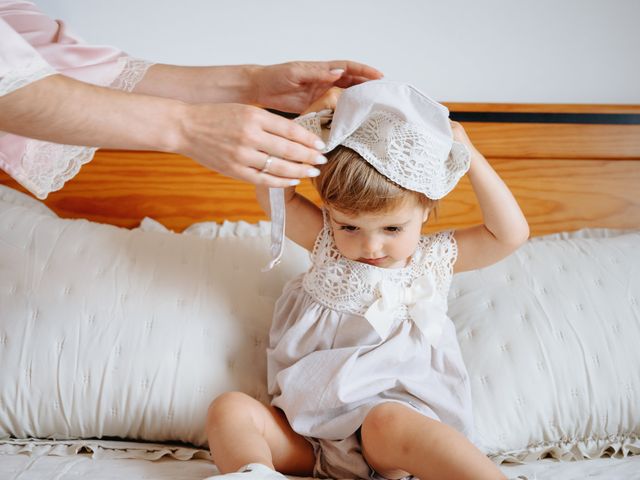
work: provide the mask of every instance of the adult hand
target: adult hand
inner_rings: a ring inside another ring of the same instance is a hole
[[[344,88],[370,80],[382,78],[383,74],[374,68],[360,63],[342,60],[323,62],[292,62],[261,67],[257,67],[252,74],[253,81],[256,94],[255,103],[261,106],[287,112],[300,113],[326,92],[330,88],[335,86]]]
[[[188,156],[209,168],[228,176],[255,184],[273,187],[286,187],[299,183],[298,179],[315,175],[313,165],[325,163],[326,159],[315,149],[323,147],[320,138],[291,121],[257,107],[239,104],[185,104],[181,122],[181,136],[177,152]]]

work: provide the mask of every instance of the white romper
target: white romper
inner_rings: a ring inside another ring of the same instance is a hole
[[[378,288],[381,280],[391,281],[408,289],[416,279],[428,275],[433,280],[436,295],[446,302],[458,247],[451,231],[422,236],[417,249],[406,268],[386,269],[347,259],[336,248],[326,213],[323,226],[311,253],[312,265],[309,271],[291,280],[276,303],[268,348],[268,385],[273,405],[283,410],[292,428],[311,442],[317,455],[314,476],[338,478],[368,478],[375,474],[364,461],[360,451],[359,430],[366,415],[375,406],[388,401],[400,402],[431,418],[439,420],[471,437],[473,428],[469,382],[452,322],[447,316],[437,346],[432,346],[414,322],[406,305],[399,305],[393,313],[394,321],[384,340],[363,315],[380,294]]]

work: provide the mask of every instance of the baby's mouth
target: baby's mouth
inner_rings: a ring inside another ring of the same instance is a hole
[[[360,262],[365,263],[376,266],[384,262],[389,257],[385,256],[384,257],[372,258],[361,258],[357,260]]]

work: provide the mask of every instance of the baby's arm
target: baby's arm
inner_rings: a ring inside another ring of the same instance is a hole
[[[323,226],[322,211],[309,200],[295,191],[295,187],[285,188],[285,197],[286,219],[285,232],[286,236],[299,245],[312,252],[315,241]],[[329,109],[334,110],[342,89],[334,87],[327,91],[324,95],[307,108],[303,114]],[[270,216],[269,192],[267,187],[257,186],[256,191],[257,200],[264,211]]]
[[[471,156],[471,164],[468,174],[482,212],[484,224],[460,230],[456,230],[454,235],[458,245],[458,256],[454,268],[454,272],[460,272],[480,268],[494,263],[510,254],[528,239],[529,233],[528,224],[517,202],[506,185],[490,165],[483,155],[474,147],[462,126],[456,122],[452,122],[452,127],[454,139],[465,144],[469,149]]]

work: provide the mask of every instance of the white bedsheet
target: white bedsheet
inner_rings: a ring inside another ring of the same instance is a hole
[[[0,468],[0,480],[76,480],[81,479],[104,480],[200,480],[209,476],[218,474],[218,470],[208,458],[206,452],[177,446],[113,441],[81,441],[72,445],[68,442],[39,442],[23,445],[16,443],[0,445]],[[524,465],[503,465],[502,469],[510,479],[522,474],[529,480],[581,480],[585,478],[608,480],[640,480],[640,455],[623,458],[607,458],[570,462],[561,462],[550,459]],[[73,453],[85,450],[89,453]],[[11,450],[23,453],[8,453]],[[119,458],[124,456],[133,458]]]
[[[591,479],[614,480],[635,480],[640,479],[640,455],[623,458],[600,458],[589,460],[563,462],[552,459],[543,459],[530,464],[503,466],[502,470],[510,479],[519,475],[523,475],[529,480],[583,480],[587,478]]]
[[[81,479],[102,480],[161,480],[199,480],[218,473],[216,469],[210,461],[201,459],[193,459],[185,461],[167,457],[154,461],[139,459],[92,459],[89,454],[80,454],[62,457],[56,456],[42,456],[36,457],[25,454],[14,454],[10,455],[0,455],[0,480],[77,480]]]

